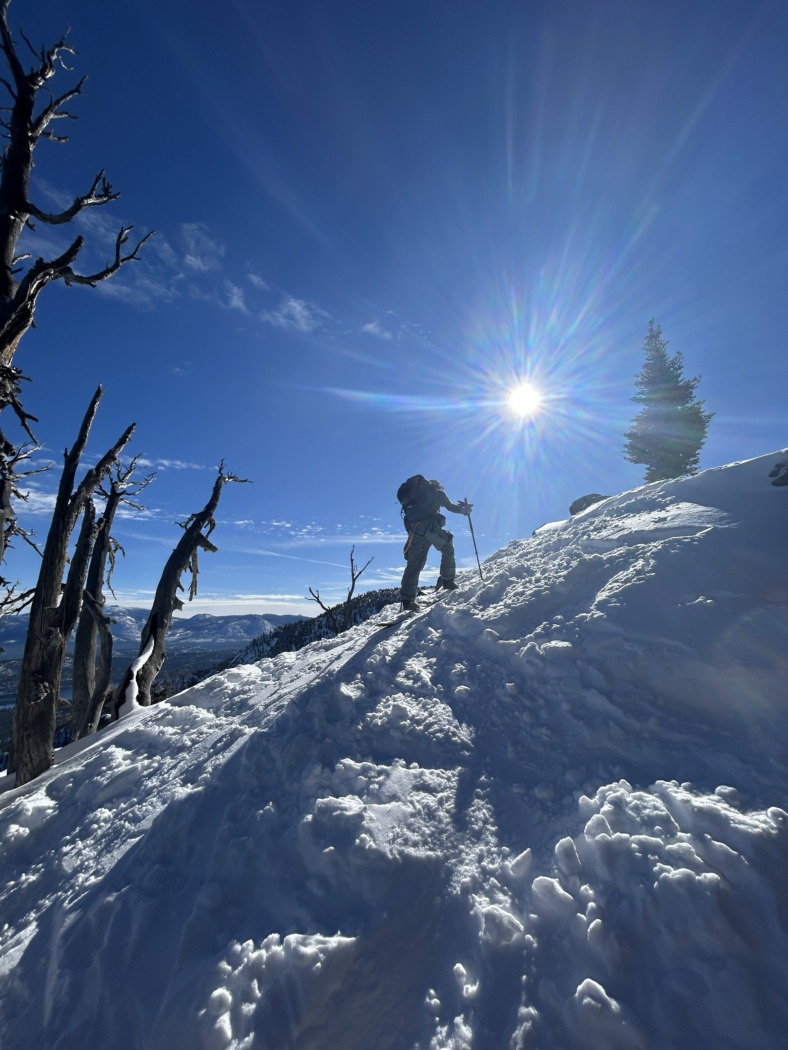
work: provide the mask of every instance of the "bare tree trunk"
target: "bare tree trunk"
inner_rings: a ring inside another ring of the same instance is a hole
[[[12,748],[8,772],[16,771],[16,785],[27,783],[51,766],[54,759],[53,742],[63,660],[67,642],[79,612],[88,562],[95,537],[95,511],[92,501],[93,494],[132,435],[134,425],[130,426],[96,466],[88,470],[81,483],[74,489],[75,477],[102,391],[99,386],[83,420],[77,440],[71,450],[66,452],[52,522],[44,548],[42,565],[32,604],[15,709]],[[84,520],[65,585],[63,581],[70,539],[79,516],[84,513]]]
[[[371,562],[372,558],[368,559],[364,566],[359,569],[354,560],[354,554],[355,546],[351,548],[350,559],[351,583],[345,602],[342,629],[343,632],[349,629],[352,610],[352,599],[357,580]]]
[[[354,559],[355,546],[352,546],[350,554],[350,561],[351,583],[343,606],[342,619],[341,625],[336,618],[336,610],[340,607],[327,607],[321,599],[318,590],[316,593],[310,586],[309,591],[312,598],[317,603],[327,616],[332,629],[336,635],[343,633],[349,629],[352,613],[352,600],[357,580],[374,558],[371,558],[359,569]]]
[[[138,657],[128,669],[115,694],[114,711],[116,718],[135,705],[149,706],[151,702],[151,687],[165,659],[165,637],[170,627],[174,611],[182,609],[183,605],[176,592],[183,590],[180,580],[183,572],[188,569],[192,575],[188,600],[192,600],[197,592],[198,549],[214,552],[218,549],[208,539],[215,526],[214,516],[224,484],[232,481],[248,483],[248,479],[242,479],[233,474],[225,474],[222,462],[209,500],[204,509],[180,524],[185,533],[168,559],[158,584],[150,614],[142,632]]]
[[[93,662],[90,666],[90,682],[86,685],[87,703],[79,713],[75,712],[72,717],[75,735],[78,738],[94,733],[97,729],[105,701],[109,697],[113,644],[111,629],[111,621],[104,611],[103,604],[99,604],[86,589],[83,593],[83,616],[87,613],[94,621],[94,630],[90,638]],[[99,646],[99,657],[98,668],[95,664],[96,644],[97,639]],[[72,706],[74,703],[75,679],[72,688]],[[76,644],[75,646],[74,666],[76,671]]]
[[[117,508],[123,503],[140,510],[144,509],[129,497],[135,496],[153,480],[155,473],[136,481],[132,480],[137,464],[136,456],[127,469],[117,466],[109,491],[98,489],[106,499],[105,509],[99,524],[83,595],[84,602],[75,637],[72,679],[72,720],[75,737],[80,738],[94,732],[97,728],[111,678],[112,638],[109,617],[104,613],[105,597],[103,591],[105,572],[108,586],[112,572],[116,553],[123,550],[113,539],[111,533]],[[99,665],[95,667],[98,647]]]
[[[103,613],[104,597],[102,592],[105,567],[110,541],[110,531],[120,494],[114,503],[108,502],[97,529],[97,534],[87,575],[83,597],[84,601],[75,636],[72,677],[72,725],[75,738],[87,735],[91,730],[95,706],[97,702],[96,671],[97,639],[105,621],[109,637],[108,656],[111,665],[112,639],[108,618]],[[107,644],[105,640],[102,646],[102,658],[107,657]],[[106,677],[105,691],[112,671],[107,670],[106,675],[102,673],[100,677]],[[104,694],[103,690],[100,695],[103,702]]]

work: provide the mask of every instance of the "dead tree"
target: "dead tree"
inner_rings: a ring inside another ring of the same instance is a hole
[[[48,212],[31,199],[30,181],[36,147],[42,139],[66,143],[68,137],[54,132],[55,121],[77,119],[67,106],[83,92],[85,77],[57,96],[48,85],[59,69],[67,69],[65,58],[74,52],[63,35],[54,45],[36,51],[22,33],[23,42],[34,58],[29,70],[20,57],[8,23],[8,10],[11,0],[0,0],[0,48],[8,69],[8,78],[0,78],[10,97],[0,122],[6,142],[0,162],[0,413],[9,405],[29,437],[33,438],[28,422],[37,422],[21,405],[20,383],[25,377],[12,362],[21,337],[33,326],[38,295],[48,284],[61,280],[68,285],[77,284],[93,286],[113,276],[125,263],[138,258],[138,251],[150,234],[130,247],[130,227],[121,227],[116,237],[113,255],[100,270],[85,275],[73,269],[85,242],[81,234],[57,257],[46,259],[19,254],[18,243],[24,229],[35,231],[36,222],[56,227],[70,223],[87,208],[105,205],[119,197],[101,170],[94,178],[89,188],[60,212]],[[0,430],[0,450],[7,459],[15,454],[14,444]],[[6,482],[5,461],[0,461],[0,485]],[[13,513],[6,521],[16,531]]]
[[[86,208],[104,205],[119,198],[101,170],[94,178],[87,192],[78,196],[62,211],[54,213],[42,209],[30,199],[30,179],[35,149],[42,138],[62,142],[68,141],[68,136],[55,134],[52,125],[56,120],[77,119],[65,106],[82,93],[86,77],[56,97],[47,86],[59,68],[67,68],[63,56],[75,53],[67,43],[65,33],[54,45],[37,51],[22,35],[36,62],[26,72],[8,26],[7,13],[11,0],[0,0],[0,46],[7,63],[11,80],[0,79],[11,95],[9,115],[0,122],[7,141],[3,155],[0,179],[0,365],[10,367],[19,340],[33,323],[37,297],[46,285],[59,279],[69,284],[95,285],[116,273],[122,265],[137,257],[138,250],[151,233],[125,252],[131,228],[121,228],[116,238],[114,256],[103,268],[92,274],[79,274],[72,268],[84,244],[84,238],[78,235],[60,256],[51,260],[37,259],[20,278],[16,264],[23,259],[17,255],[17,242],[26,226],[35,230],[34,221],[50,225],[62,225],[71,222]],[[43,105],[39,107],[39,93],[44,91]],[[4,404],[13,403],[4,392]]]
[[[24,444],[7,456],[0,451],[0,566],[4,562],[6,549],[15,535],[20,536],[40,554],[41,553],[33,538],[35,534],[20,527],[16,520],[12,499],[26,501],[28,494],[19,486],[23,479],[50,469],[49,465],[33,470],[19,470],[19,464],[41,449],[40,444]],[[21,592],[16,591],[17,586],[0,575],[0,615],[11,612],[19,612],[31,601],[34,592],[32,589]]]
[[[190,602],[197,593],[198,549],[214,552],[218,549],[208,538],[215,527],[214,516],[224,484],[231,482],[249,483],[248,479],[242,479],[231,473],[225,473],[222,461],[209,501],[203,510],[191,516],[184,522],[177,523],[185,532],[167,561],[158,584],[150,613],[142,632],[138,656],[127,670],[115,694],[114,711],[116,719],[136,705],[149,706],[151,702],[151,689],[165,659],[165,640],[174,612],[184,607],[177,593],[183,590],[180,577],[187,569],[191,574],[188,598]]]
[[[102,392],[100,386],[93,397],[73,447],[64,453],[64,463],[51,524],[44,547],[41,569],[32,602],[15,709],[9,772],[16,771],[16,785],[27,783],[50,767],[54,759],[53,744],[63,662],[69,637],[79,614],[86,575],[97,528],[93,495],[135,430],[133,423],[96,465],[88,470],[79,485],[74,487],[77,471]],[[67,562],[70,538],[81,515],[83,522],[65,583],[63,578]]]
[[[113,642],[109,618],[104,611],[105,601],[103,590],[105,584],[111,590],[111,578],[118,552],[123,553],[123,549],[113,538],[111,532],[117,510],[123,503],[138,510],[144,509],[133,500],[154,478],[155,473],[136,480],[133,476],[137,467],[136,456],[126,469],[115,463],[109,488],[99,487],[97,491],[106,499],[104,511],[99,521],[83,595],[83,605],[75,635],[72,678],[72,724],[75,739],[94,733],[97,728],[110,683]]]
[[[319,591],[315,592],[310,586],[309,591],[312,598],[326,614],[329,622],[335,634],[343,633],[348,630],[351,624],[352,610],[352,599],[355,589],[356,581],[374,559],[370,558],[364,566],[359,569],[356,564],[354,558],[355,547],[353,546],[350,553],[350,562],[351,582],[346,599],[342,607],[342,616],[341,623],[337,618],[337,612],[339,606],[327,607],[320,598]]]

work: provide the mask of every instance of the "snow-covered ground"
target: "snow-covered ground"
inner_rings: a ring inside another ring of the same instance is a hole
[[[778,1050],[788,1033],[788,555],[788,489],[769,482],[778,453],[678,481],[640,487],[511,544],[463,579],[461,590],[412,620],[390,628],[391,608],[342,637],[255,665],[240,666],[112,727],[32,784],[1,797],[2,887],[0,902],[0,1043],[4,1049],[236,1050],[461,1050],[700,1050]]]

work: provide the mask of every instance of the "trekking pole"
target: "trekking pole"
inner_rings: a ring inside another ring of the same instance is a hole
[[[483,584],[484,581],[479,558],[478,549],[476,543],[470,512],[468,514],[469,525],[477,561],[481,581]],[[468,504],[468,500],[466,496],[465,503]]]

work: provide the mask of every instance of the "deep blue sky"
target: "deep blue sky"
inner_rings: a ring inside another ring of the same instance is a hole
[[[84,267],[104,262],[119,224],[157,230],[141,260],[96,290],[50,288],[41,296],[36,329],[24,338],[15,361],[29,375],[25,406],[40,419],[36,434],[59,460],[99,380],[106,389],[89,450],[97,457],[133,419],[139,425],[132,449],[160,467],[143,515],[118,522],[117,537],[128,553],[114,578],[119,601],[145,605],[180,531],[173,523],[206,503],[218,459],[255,484],[226,488],[214,537],[220,553],[202,556],[199,611],[316,609],[303,599],[311,585],[333,601],[345,592],[350,546],[360,561],[375,558],[360,582],[368,587],[398,583],[402,562],[396,487],[412,472],[442,479],[451,498],[470,497],[481,556],[566,514],[573,499],[592,490],[612,494],[641,483],[642,468],[625,462],[622,447],[649,317],[656,318],[714,416],[700,463],[706,468],[785,447],[785,310],[788,263],[788,7],[780,2],[653,0],[483,0],[271,0],[118,0],[100,6],[86,0],[14,0],[9,16],[38,45],[53,42],[68,24],[78,55],[53,84],[58,93],[86,72],[90,94],[74,102],[69,143],[39,148],[33,193],[45,206],[84,191],[102,166],[123,197],[86,215]],[[517,378],[532,378],[546,395],[543,412],[524,425],[505,410],[506,391]],[[29,581],[34,556],[17,546],[6,574]],[[47,256],[65,235],[40,227],[28,250]],[[459,560],[476,564],[465,521],[454,519]],[[37,476],[29,508],[44,507],[58,477]],[[46,515],[24,518],[44,536]]]

